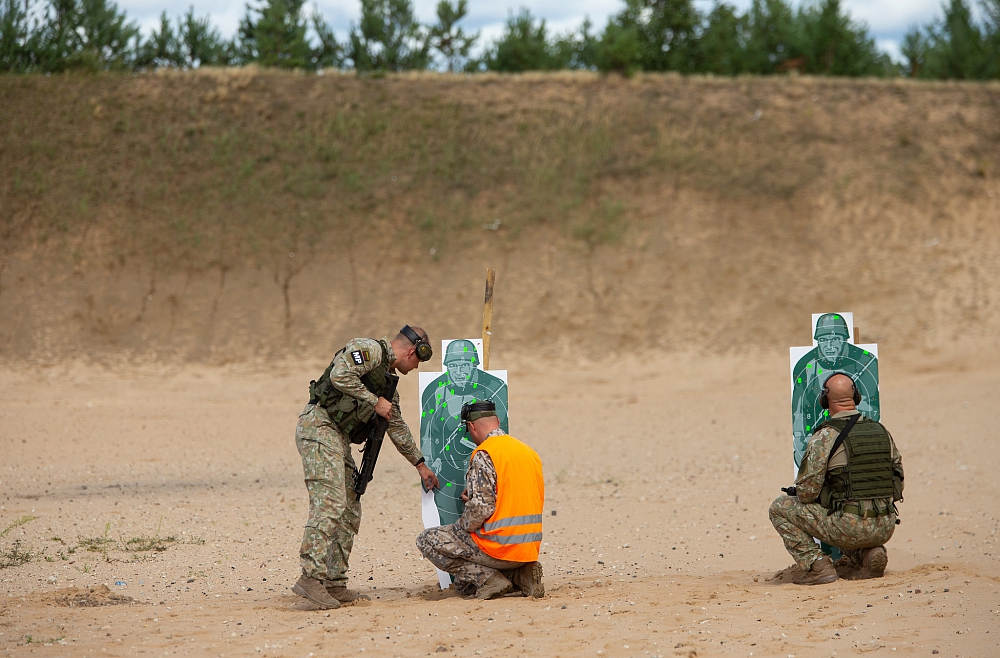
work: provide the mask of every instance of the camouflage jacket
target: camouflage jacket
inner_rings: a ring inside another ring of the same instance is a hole
[[[466,488],[469,498],[462,515],[455,524],[456,528],[472,533],[482,527],[483,522],[495,513],[497,496],[497,474],[492,460],[487,452],[483,450],[476,453],[473,457],[466,475]],[[488,434],[486,438],[506,434],[500,427]]]
[[[382,348],[377,340],[365,338],[356,338],[347,343],[345,351],[335,357],[330,376],[331,383],[339,390],[374,406],[377,402],[377,397],[366,389],[360,378],[372,370],[380,360]],[[409,428],[402,417],[399,404],[399,395],[398,390],[394,397],[387,434],[401,455],[414,465],[423,458],[422,452],[412,436]],[[389,352],[386,359],[391,363],[395,358],[388,336],[383,339],[388,346]]]
[[[828,461],[831,456],[830,452],[839,433],[834,427],[824,427],[810,437],[795,484],[799,501],[803,503],[818,503],[820,493],[826,478]],[[895,469],[902,473],[901,457],[890,434],[891,452],[891,458]],[[857,410],[837,412],[832,418],[846,418],[859,413]],[[871,505],[871,501],[863,501],[866,508]],[[838,453],[846,449],[843,445],[839,448]]]

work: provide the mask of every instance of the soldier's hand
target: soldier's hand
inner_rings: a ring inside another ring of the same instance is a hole
[[[384,398],[379,397],[375,408],[375,412],[387,420],[389,420],[392,409],[392,403]]]
[[[468,503],[470,499],[469,492],[468,494],[468,489],[463,490],[463,491],[460,496],[462,501],[466,503]]]
[[[437,476],[427,467],[425,463],[421,463],[416,467],[421,478],[425,490],[429,491],[439,487],[439,482]]]

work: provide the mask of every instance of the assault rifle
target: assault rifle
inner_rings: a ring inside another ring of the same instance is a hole
[[[360,469],[355,468],[354,477],[354,488],[356,495],[356,500],[360,501],[361,496],[365,493],[368,483],[372,480],[376,462],[388,427],[389,421],[376,413],[368,425],[367,438],[364,445],[362,463]],[[396,374],[385,373],[386,386],[382,396],[391,403],[394,398],[399,378]]]

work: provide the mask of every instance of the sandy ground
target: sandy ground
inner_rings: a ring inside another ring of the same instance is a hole
[[[889,568],[884,579],[804,588],[773,579],[791,561],[766,518],[767,505],[791,478],[786,356],[779,354],[706,358],[650,353],[645,363],[607,362],[546,374],[534,367],[511,367],[512,432],[536,448],[544,460],[547,488],[544,554],[547,596],[539,601],[508,597],[486,603],[437,592],[431,564],[420,559],[412,540],[421,529],[417,474],[387,445],[364,503],[364,520],[352,560],[351,582],[374,600],[335,611],[314,611],[288,590],[298,574],[297,552],[307,501],[292,436],[307,381],[321,371],[322,362],[264,367],[146,367],[114,372],[94,366],[0,370],[0,530],[25,515],[37,517],[0,538],[0,549],[32,552],[32,561],[0,571],[0,651],[18,655],[370,655],[759,656],[909,655],[1000,656],[1000,561],[997,556],[998,434],[995,423],[998,358],[939,356],[917,371],[883,346],[883,416],[902,452],[907,475],[903,520],[889,546]],[[416,376],[404,378],[404,416],[416,422]],[[162,551],[140,551],[142,538],[159,538]]]

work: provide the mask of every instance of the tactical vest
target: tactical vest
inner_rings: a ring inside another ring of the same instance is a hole
[[[883,500],[890,499],[894,502],[901,500],[902,482],[893,469],[891,440],[887,431],[879,422],[862,417],[855,425],[843,443],[846,452],[848,465],[828,470],[820,495],[819,503],[832,512],[841,509],[845,503],[867,500]],[[841,432],[850,418],[830,418],[818,426],[817,430],[827,426]]]
[[[364,443],[367,437],[368,424],[374,414],[374,406],[345,393],[333,386],[330,376],[336,358],[346,351],[346,346],[336,353],[334,358],[319,379],[310,382],[310,403],[323,407],[327,412],[332,422],[355,444]],[[385,390],[385,374],[389,371],[390,363],[388,358],[389,348],[385,341],[379,340],[382,351],[381,357],[372,370],[359,378],[369,392],[381,398]]]

